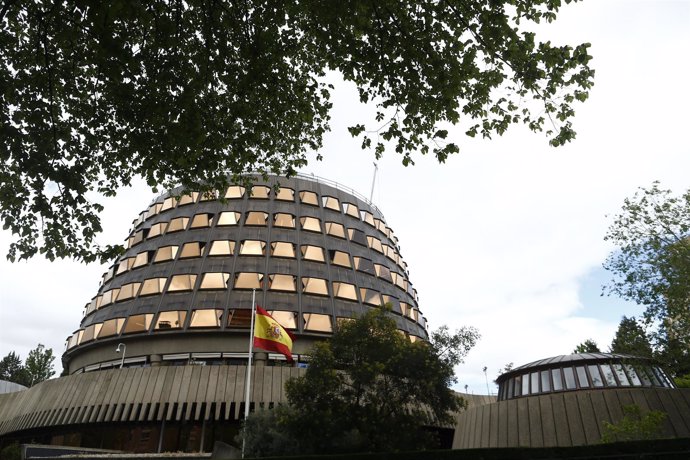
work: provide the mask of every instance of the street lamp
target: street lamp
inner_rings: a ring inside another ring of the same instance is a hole
[[[123,343],[119,343],[116,349],[116,352],[119,353],[122,351],[122,357],[120,365],[120,369],[122,368],[124,363],[126,351],[126,345]]]

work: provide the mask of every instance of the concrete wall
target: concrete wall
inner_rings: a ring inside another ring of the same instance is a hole
[[[603,422],[616,423],[622,419],[624,405],[636,404],[645,412],[658,409],[669,414],[663,425],[663,437],[690,437],[690,389],[640,388],[627,388],[555,393],[471,406],[457,417],[457,424],[453,444],[454,449],[498,447],[543,447],[589,445],[598,443],[603,433]]]

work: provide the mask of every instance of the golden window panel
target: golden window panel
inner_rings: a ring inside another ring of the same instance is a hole
[[[143,229],[136,232],[131,239],[131,243],[130,246],[134,246],[138,244],[144,240],[145,238],[145,233],[144,235],[145,229],[144,231]]]
[[[135,257],[131,268],[133,269],[147,265],[152,251],[143,251],[145,252],[138,253]]]
[[[140,287],[142,283],[138,282],[133,283],[129,283],[121,286],[117,297],[116,301],[121,301],[133,298],[137,295]]]
[[[193,290],[196,281],[197,275],[195,274],[181,274],[177,275],[172,275],[170,283],[168,287],[168,292],[176,292],[189,291]]]
[[[162,203],[156,203],[152,205],[151,205],[146,212],[145,216],[145,220],[159,213],[162,206]]]
[[[114,318],[105,321],[100,331],[97,335],[97,338],[102,338],[117,335],[121,332],[123,325],[125,321],[125,318]]]
[[[187,315],[187,311],[165,311],[159,313],[158,317],[155,324],[154,329],[157,330],[178,329],[183,327]]]
[[[181,197],[177,198],[177,203],[178,207],[190,204],[196,203],[197,200],[199,196],[199,192],[193,191],[180,196]]]
[[[346,252],[333,250],[329,250],[329,253],[331,264],[345,267],[350,268],[352,267],[349,256]]]
[[[294,201],[295,193],[293,189],[285,187],[281,187],[278,191],[275,198],[276,200],[287,201]]]
[[[384,221],[380,219],[376,218],[374,218],[375,227],[380,231],[385,234],[386,225]]]
[[[252,226],[266,226],[267,222],[268,214],[264,212],[256,211],[249,211],[246,216],[245,225]]]
[[[348,215],[355,218],[359,219],[360,218],[359,211],[358,207],[356,205],[349,203],[343,203],[343,212]]]
[[[201,309],[197,310],[192,310],[189,328],[200,328],[204,327],[209,328],[216,328],[221,326],[221,319],[223,310],[219,309]]]
[[[355,256],[353,258],[355,269],[359,271],[373,275],[375,275],[375,268],[373,263],[371,260],[361,257]]]
[[[221,272],[209,272],[203,274],[201,282],[199,289],[207,290],[220,289],[226,289],[230,274]]]
[[[159,247],[157,250],[152,263],[156,263],[175,259],[178,251],[179,246],[174,246],[167,246]]]
[[[368,211],[361,211],[361,219],[366,223],[373,227],[377,227],[372,213]]]
[[[321,232],[321,223],[319,219],[314,217],[301,217],[300,219],[301,227],[303,230],[315,232]]]
[[[263,274],[259,273],[249,272],[243,272],[235,274],[235,280],[234,289],[262,289]]]
[[[77,331],[76,331],[70,336],[68,340],[67,349],[73,348],[79,344],[79,339],[82,332],[83,334],[83,330],[79,330]]]
[[[253,199],[268,199],[270,194],[270,187],[261,185],[256,185],[252,187],[250,197]]]
[[[273,227],[291,228],[295,228],[295,216],[287,213],[274,213],[274,218]]]
[[[352,228],[348,228],[348,235],[351,242],[364,246],[368,246],[366,235],[360,230]]]
[[[271,256],[276,257],[295,258],[295,245],[291,243],[285,242],[272,242],[271,245]]]
[[[116,299],[119,292],[119,288],[115,288],[117,289],[112,289],[105,292],[104,291],[101,306],[103,307],[110,304],[114,302],[115,298]]]
[[[338,199],[334,197],[328,196],[322,196],[322,204],[324,208],[330,209],[336,211],[340,211],[340,204]]]
[[[243,327],[249,328],[251,325],[251,309],[233,309],[228,311],[228,316],[227,327]]]
[[[379,292],[372,289],[366,288],[360,288],[360,293],[363,303],[375,306],[379,306],[382,304],[380,294]]]
[[[201,213],[193,216],[192,222],[190,228],[191,229],[198,228],[211,227],[213,220],[213,214],[205,213]]]
[[[299,195],[300,197],[300,203],[316,206],[318,206],[318,198],[316,194],[316,193],[309,191],[301,191]]]
[[[110,267],[103,275],[102,284],[106,283],[112,279],[114,275],[115,271],[115,267]]]
[[[163,202],[159,212],[168,211],[166,210],[173,209],[176,205],[176,200],[172,197],[167,197]]]
[[[180,253],[179,259],[183,259],[188,258],[200,257],[205,244],[200,242],[190,242],[184,244]]]
[[[297,329],[297,313],[291,311],[269,310],[268,313],[282,326],[286,329]]]
[[[190,219],[186,217],[179,217],[171,220],[166,231],[168,234],[179,231],[185,230]]]
[[[216,240],[212,241],[209,249],[208,256],[217,256],[230,255],[234,254],[235,242],[231,240]]]
[[[309,245],[302,245],[301,248],[302,257],[304,260],[308,260],[321,262],[325,262],[324,252],[323,248],[317,246]]]
[[[217,226],[233,226],[238,225],[241,215],[239,212],[231,211],[224,211],[226,212],[221,212],[217,221]]]
[[[155,224],[150,227],[147,237],[149,239],[159,236],[165,233],[168,222],[162,222]]]
[[[328,291],[327,284],[325,279],[308,277],[303,277],[301,280],[303,293],[328,296]]]
[[[383,248],[381,242],[378,238],[371,236],[367,236],[367,241],[368,247],[378,252],[383,254]]]
[[[102,323],[97,323],[86,327],[82,336],[81,342],[84,343],[95,339],[102,326]]]
[[[304,331],[325,332],[332,332],[332,326],[331,319],[330,315],[319,314],[311,313],[304,313],[303,316],[305,326],[304,327]]]
[[[130,257],[125,259],[124,259],[119,262],[116,272],[116,274],[120,274],[130,270],[134,261],[134,257]]]
[[[383,265],[378,264],[374,264],[375,268],[376,276],[389,282],[393,283],[393,278],[392,280],[391,272],[389,268]]]
[[[225,198],[228,199],[238,199],[243,198],[244,195],[246,190],[245,187],[235,185],[228,187],[228,188],[225,194]]]
[[[265,255],[266,242],[258,240],[245,240],[241,242],[240,250],[239,254],[242,255],[256,256],[260,256]]]
[[[153,318],[153,314],[141,314],[139,315],[129,316],[125,325],[123,332],[123,334],[133,333],[140,332],[147,332],[149,329]]]
[[[329,235],[344,239],[346,238],[344,226],[341,224],[333,222],[325,222],[326,233]]]
[[[344,299],[357,301],[357,295],[355,286],[353,284],[340,282],[333,282],[333,289],[334,297],[336,297]]]
[[[285,274],[270,274],[269,277],[269,290],[296,292],[295,280],[296,276]]]

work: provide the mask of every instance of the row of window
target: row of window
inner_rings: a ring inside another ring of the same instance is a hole
[[[537,394],[579,389],[638,386],[673,387],[671,381],[660,368],[638,364],[608,363],[593,364],[536,371],[513,377],[502,383],[499,389],[499,400],[503,400]]]
[[[288,292],[297,292],[299,287],[302,293],[321,296],[327,296],[331,295],[336,298],[377,306],[391,302],[394,298],[373,289],[361,287],[358,291],[354,284],[342,282],[332,281],[330,293],[327,279],[312,277],[303,277],[298,280],[298,276],[287,274],[270,274],[266,277],[263,273],[251,272],[240,272],[235,274],[233,282],[233,289],[263,289],[264,285],[271,291]],[[199,276],[195,274],[182,274],[174,275],[168,279],[164,277],[146,279],[141,282],[133,282],[106,291],[102,294],[95,297],[85,308],[85,315],[114,303],[151,295],[192,291],[195,287],[199,290],[223,290],[229,288],[230,274],[223,272],[207,272]],[[406,316],[418,322],[420,317],[416,308],[411,307],[406,303],[400,302],[402,312]]]
[[[154,322],[154,313],[133,315],[126,318],[115,318],[91,325],[77,331],[67,339],[66,345],[67,349],[98,339],[111,337],[122,334],[141,333],[151,331],[162,331],[175,329],[218,328],[222,327],[224,322],[227,328],[249,328],[251,320],[251,309],[238,309],[228,310],[226,320],[223,321],[224,309],[194,309],[190,312],[183,310],[158,312]],[[303,313],[303,331],[329,333],[333,331],[332,316],[314,313]],[[290,311],[273,310],[269,312],[277,322],[287,329],[297,330],[298,326],[298,313]],[[346,321],[352,318],[338,318],[338,321]]]
[[[329,209],[337,212],[341,211],[345,214],[362,221],[377,229],[397,244],[397,238],[381,219],[375,218],[371,212],[364,210],[360,210],[354,203],[342,202],[336,197],[324,195],[321,199],[321,206],[325,209]],[[208,201],[218,199],[217,195],[213,193],[200,194],[199,192],[191,192],[178,198],[174,197],[169,197],[160,202],[154,203],[133,222],[135,228],[148,219],[162,212],[199,201]],[[274,193],[273,189],[267,186],[257,185],[251,188],[250,195],[251,199],[269,199]],[[319,207],[319,196],[314,192],[306,191],[299,192],[300,203]],[[295,202],[295,192],[292,188],[282,187],[275,193],[275,200]],[[245,196],[246,190],[244,186],[230,186],[224,195],[225,199],[241,199]]]

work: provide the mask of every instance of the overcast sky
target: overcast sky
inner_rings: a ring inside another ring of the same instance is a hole
[[[521,365],[540,358],[570,353],[577,344],[591,337],[606,351],[622,315],[638,315],[643,309],[610,297],[600,297],[601,286],[609,277],[601,267],[611,248],[602,238],[625,198],[656,180],[679,194],[690,186],[689,106],[690,1],[590,0],[564,7],[557,22],[539,30],[543,36],[562,44],[592,43],[596,84],[587,103],[576,106],[575,127],[578,139],[565,147],[550,148],[545,137],[515,126],[504,136],[490,141],[463,137],[462,130],[450,130],[454,141],[460,144],[461,152],[440,166],[433,158],[416,157],[416,166],[403,167],[395,153],[387,153],[380,162],[373,199],[399,238],[402,255],[409,265],[410,277],[419,294],[420,307],[433,330],[446,323],[452,328],[468,325],[477,326],[483,337],[458,371],[459,389],[467,385],[472,393],[488,392],[482,368],[487,365],[489,385],[506,363]],[[0,357],[13,350],[23,357],[39,342],[62,354],[65,338],[78,328],[83,306],[95,295],[105,267],[62,261],[52,263],[39,259],[13,264],[1,259],[0,272]],[[322,162],[312,161],[303,171],[336,181],[369,196],[374,171],[372,154],[360,151],[358,141],[350,138],[345,128],[359,121],[372,109],[356,105],[354,87],[340,83],[334,95],[333,131],[325,141]],[[131,222],[155,195],[143,185],[122,191],[116,199],[105,200],[103,242],[122,241],[127,235]],[[5,254],[12,236],[0,231],[0,253]]]

